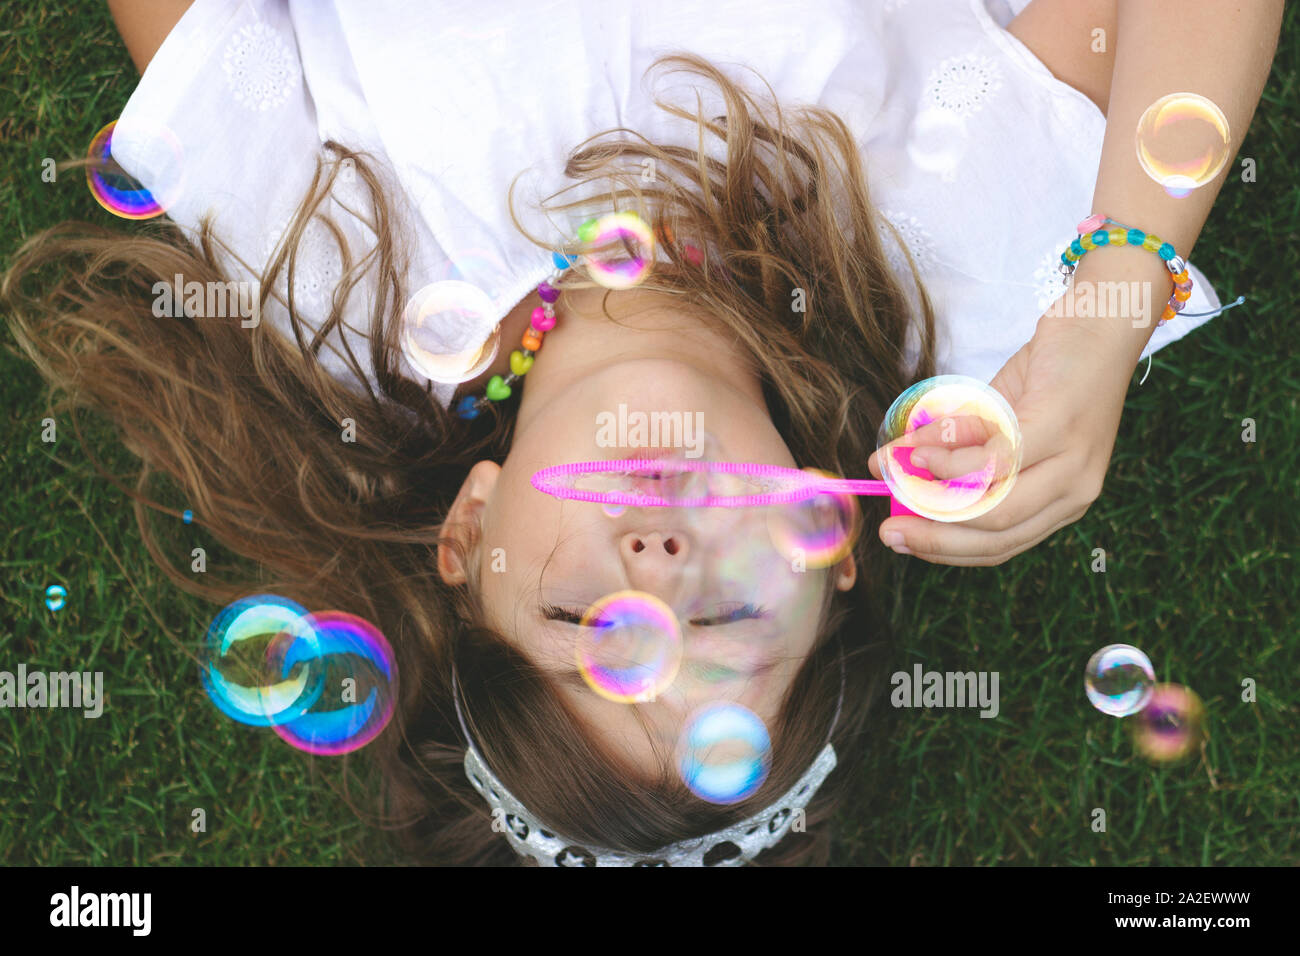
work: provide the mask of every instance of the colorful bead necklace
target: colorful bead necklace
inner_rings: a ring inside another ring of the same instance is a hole
[[[490,379],[483,396],[463,396],[455,409],[456,415],[465,420],[472,420],[491,403],[510,398],[513,384],[523,378],[531,368],[544,336],[557,323],[554,305],[560,293],[553,283],[578,260],[578,256],[553,252],[554,271],[536,287],[543,304],[533,309],[529,327],[521,339],[522,348],[512,351],[509,361],[510,373],[504,377],[495,375]],[[670,243],[675,241],[671,227],[665,225],[654,231],[654,238],[638,217],[627,213],[613,213],[599,219],[589,219],[580,226],[577,234],[580,241],[588,244],[602,232],[616,228],[633,232],[648,250],[653,250],[656,241]],[[688,242],[683,244],[684,257],[694,266],[701,266],[704,256],[697,246]],[[636,282],[625,281],[610,288],[624,288]],[[644,269],[644,260],[636,259],[638,269]],[[610,285],[608,275],[602,284]]]
[[[554,253],[552,258],[556,269],[536,287],[543,304],[533,310],[528,328],[521,340],[522,349],[513,350],[509,357],[510,372],[503,378],[499,375],[493,375],[487,384],[484,396],[464,396],[455,408],[457,416],[465,420],[473,420],[490,402],[501,401],[510,397],[514,383],[522,379],[532,367],[535,356],[540,349],[544,334],[554,328],[556,321],[554,305],[561,292],[552,284],[575,262],[575,257]]]

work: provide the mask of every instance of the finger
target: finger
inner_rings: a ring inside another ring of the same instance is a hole
[[[928,470],[934,478],[942,480],[970,479],[980,481],[985,487],[1011,475],[1017,466],[1013,447],[1006,435],[996,435],[981,445],[951,448],[937,447],[921,447],[912,452],[909,462],[918,468]]]
[[[1061,489],[1066,480],[1063,476],[1064,465],[1058,455],[1023,471],[1016,476],[1014,485],[1005,499],[987,513],[960,523],[964,527],[987,531],[1003,532],[1014,531],[1018,526],[1044,511],[1062,496]]]
[[[945,540],[945,550],[928,550],[932,543],[931,539],[924,539],[919,550],[909,550],[909,555],[931,563],[958,566],[991,566],[999,564],[1031,548],[1059,530],[1077,521],[1083,511],[1061,514],[1053,519],[1045,516],[1042,523],[1036,526],[1032,535],[1014,540],[1008,539],[1004,540],[1001,534],[964,529],[959,526],[946,526],[951,531],[964,531],[974,539],[978,538],[982,543],[979,547],[948,550],[951,546]]]
[[[1045,507],[1007,530],[986,530],[963,523],[948,524],[910,516],[889,518],[880,526],[879,536],[886,545],[897,550],[901,547],[911,554],[957,558],[986,558],[1007,553],[1036,542],[1063,520],[1073,520],[1083,512],[1078,506],[1056,498]],[[899,534],[903,541],[894,543]]]
[[[1060,489],[1073,475],[1063,475],[1064,462],[1057,456],[1020,472],[1011,491],[1004,500],[986,514],[957,523],[931,522],[943,527],[963,527],[981,531],[1014,533],[1019,526],[1045,511],[1062,496]],[[886,529],[883,523],[880,530],[883,542],[885,532],[901,533],[901,529],[892,527]],[[914,543],[905,536],[902,545],[915,552]]]
[[[996,422],[977,415],[958,415],[954,414],[930,421],[899,437],[909,439],[913,444],[957,446],[981,445],[990,438],[1000,433],[1001,429]]]

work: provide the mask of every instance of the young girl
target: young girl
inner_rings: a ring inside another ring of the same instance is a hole
[[[264,569],[257,581],[177,569],[141,520],[149,549],[181,587],[223,602],[256,588],[364,616],[386,633],[398,657],[400,699],[394,724],[367,749],[383,767],[389,813],[416,859],[444,863],[675,864],[826,859],[826,820],[852,774],[888,642],[879,578],[883,551],[864,535],[833,566],[797,573],[771,550],[768,524],[753,513],[638,509],[615,515],[540,495],[528,478],[544,465],[618,456],[596,442],[597,417],[617,409],[702,413],[707,459],[762,462],[863,476],[885,408],[908,384],[943,370],[990,379],[1013,405],[1024,432],[1024,467],[1013,495],[983,518],[950,526],[905,516],[883,522],[879,539],[897,551],[951,564],[998,564],[1079,517],[1100,490],[1130,375],[1139,357],[1185,334],[1204,318],[1140,324],[1143,310],[1099,319],[1044,314],[1061,295],[1060,254],[1091,211],[1162,236],[1186,258],[1223,178],[1173,200],[1136,165],[1132,139],[1140,114],[1164,93],[1191,88],[1220,105],[1238,145],[1262,86],[1282,3],[1253,4],[1250,14],[1144,5],[915,0],[786,6],[574,3],[550,8],[275,2],[197,0],[164,17],[123,2],[112,8],[144,78],[122,116],[113,157],[168,206],[175,225],[130,233],[69,223],[29,242],[4,282],[18,341],[68,399],[109,415],[145,464],[134,497],[157,471],[180,483],[204,531]],[[686,658],[673,687],[649,700],[620,704],[591,693],[572,665],[587,608],[619,590],[654,596],[681,621]],[[771,730],[771,772],[755,794],[729,806],[702,801],[677,778],[672,750],[689,715],[717,700],[744,704]],[[571,250],[581,222],[617,208],[641,211],[661,239],[659,261],[635,288],[608,291],[577,267],[556,276],[550,250]],[[465,379],[432,383],[401,348],[416,291],[446,279],[469,279],[491,303],[436,329]],[[155,314],[156,283],[257,281],[258,320]],[[1073,283],[1146,282],[1159,308],[1172,284],[1156,256],[1127,246],[1087,255]],[[64,267],[55,288],[25,293],[24,279],[49,262]],[[1191,268],[1190,314],[1218,306],[1203,276]],[[510,354],[549,314],[530,367]]]

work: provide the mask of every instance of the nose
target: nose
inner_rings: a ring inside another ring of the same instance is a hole
[[[654,594],[671,604],[674,591],[690,554],[690,544],[685,534],[679,531],[656,530],[643,532],[629,532],[620,539],[619,551],[627,572],[630,584],[633,588]]]

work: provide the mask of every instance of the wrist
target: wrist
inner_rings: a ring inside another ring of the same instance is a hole
[[[1128,361],[1126,372],[1132,370],[1159,322],[1174,288],[1173,280],[1163,260],[1149,251],[1133,246],[1117,246],[1096,249],[1082,258],[1076,267],[1070,286],[1045,318],[1088,328],[1114,360]]]

